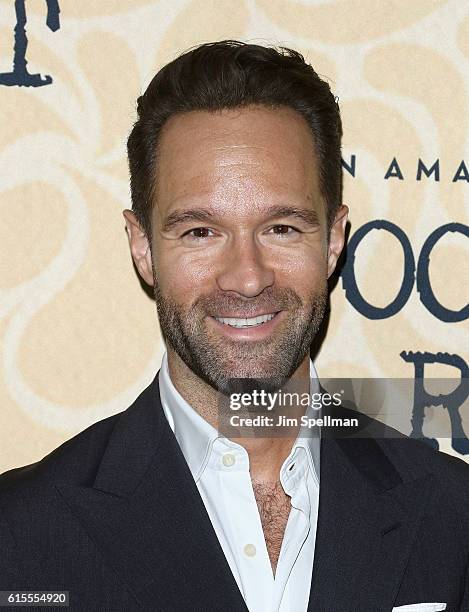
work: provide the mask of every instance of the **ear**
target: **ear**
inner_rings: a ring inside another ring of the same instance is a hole
[[[343,248],[345,240],[345,232],[349,208],[345,205],[341,205],[337,211],[332,226],[330,230],[328,248],[328,278],[330,277],[336,267],[337,261]]]
[[[122,212],[126,223],[126,230],[128,235],[130,248],[133,260],[139,273],[143,279],[148,285],[153,286],[154,282],[153,275],[151,253],[150,244],[133,211],[126,209]]]

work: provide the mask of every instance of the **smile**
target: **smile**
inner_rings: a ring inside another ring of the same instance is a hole
[[[242,317],[240,318],[226,317],[213,317],[222,324],[237,328],[256,327],[264,324],[274,318],[277,313],[272,313],[250,318],[246,318]]]

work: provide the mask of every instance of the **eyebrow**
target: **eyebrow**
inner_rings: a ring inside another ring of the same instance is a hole
[[[167,232],[182,224],[196,221],[203,222],[210,222],[217,217],[217,213],[213,209],[207,208],[197,208],[195,209],[187,209],[174,211],[167,216],[163,222],[162,231]],[[315,227],[319,225],[319,220],[317,212],[311,208],[306,209],[293,206],[281,205],[277,205],[269,208],[265,211],[265,218],[293,217],[310,226]]]

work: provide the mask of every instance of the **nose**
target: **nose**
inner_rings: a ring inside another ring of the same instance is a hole
[[[251,236],[236,237],[230,246],[229,252],[224,254],[222,265],[217,277],[217,283],[220,289],[224,291],[233,291],[246,298],[258,296],[265,289],[274,284],[274,271],[272,265],[266,261],[266,254],[262,252],[262,247],[256,243],[255,238]]]

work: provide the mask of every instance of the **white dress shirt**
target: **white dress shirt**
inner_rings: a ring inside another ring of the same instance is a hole
[[[164,412],[186,459],[230,568],[250,612],[302,612],[307,610],[313,566],[319,496],[319,455],[320,443],[318,435],[301,437],[301,431],[280,471],[280,482],[285,492],[291,499],[291,507],[274,578],[265,541],[259,513],[251,482],[248,454],[244,447],[222,436],[183,399],[170,380],[166,352],[164,353],[159,376],[160,395]],[[310,360],[311,393],[317,382],[317,374]]]

